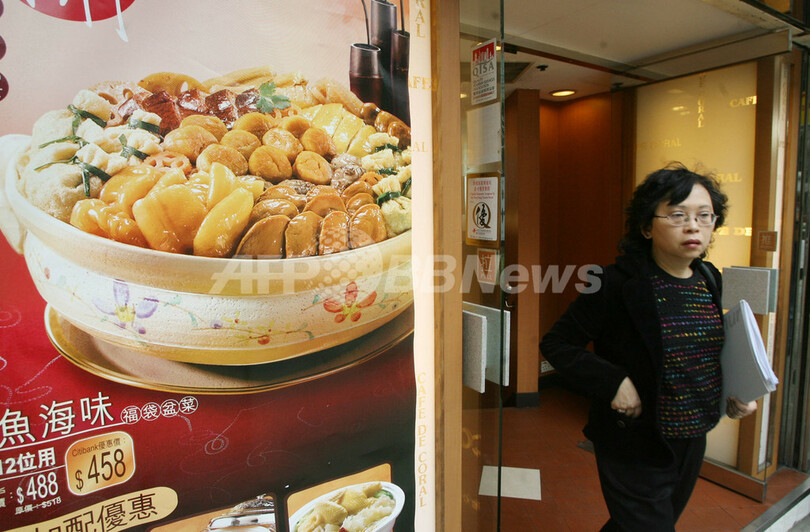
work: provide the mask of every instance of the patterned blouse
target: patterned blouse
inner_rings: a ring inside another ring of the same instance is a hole
[[[664,353],[663,376],[658,402],[659,418],[663,435],[667,438],[686,438],[702,436],[716,425],[720,418],[721,374],[719,358],[724,340],[722,318],[702,275],[696,271],[689,279],[676,278],[658,268],[652,279],[661,329]]]

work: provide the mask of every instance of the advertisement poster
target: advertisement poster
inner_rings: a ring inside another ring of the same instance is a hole
[[[69,532],[150,531],[428,531],[434,527],[433,338],[420,332],[422,292],[414,289],[414,250],[431,229],[412,222],[431,204],[430,95],[408,79],[430,77],[429,3],[346,0],[263,1],[53,0],[0,0],[0,351],[0,530]]]

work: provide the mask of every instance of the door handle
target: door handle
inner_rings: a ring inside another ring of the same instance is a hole
[[[503,304],[504,308],[510,310],[514,309],[517,303],[517,292],[516,287],[511,285],[507,285],[507,289],[503,293]]]

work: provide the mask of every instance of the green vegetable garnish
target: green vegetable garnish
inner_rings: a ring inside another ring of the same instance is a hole
[[[76,163],[82,170],[87,172],[98,177],[105,182],[111,178],[111,176],[102,170],[95,166],[85,162],[81,161],[77,161]]]
[[[402,195],[407,195],[407,194],[411,187],[412,183],[412,178],[409,178],[402,186]]]
[[[46,168],[52,165],[57,164],[71,164],[75,163],[75,157],[72,158],[67,160],[53,161],[46,163],[34,168],[34,171],[38,171],[41,169]]]
[[[400,152],[404,151],[397,146],[392,144],[387,143],[376,147],[374,150],[375,153],[386,149],[390,149],[395,152]]]
[[[67,160],[59,161],[53,161],[39,166],[34,169],[36,171],[50,166],[54,164],[75,164],[79,166],[81,170],[85,196],[89,198],[91,197],[90,186],[90,176],[94,175],[105,182],[111,178],[109,174],[91,164],[81,161],[75,156]]]
[[[142,160],[143,160],[149,156],[147,154],[127,145],[127,139],[125,135],[121,134],[118,138],[122,145],[123,146],[121,154],[123,157],[128,158],[133,155]]]
[[[401,192],[392,191],[384,193],[377,198],[377,205],[381,205],[387,201],[394,199],[401,196]]]
[[[106,121],[95,115],[87,111],[78,108],[71,104],[68,106],[68,110],[72,112],[74,116],[72,124],[72,130],[75,135],[77,129],[83,119],[90,119],[102,128],[107,126]]]
[[[84,139],[78,136],[74,135],[71,135],[57,139],[55,139],[39,145],[39,148],[43,148],[49,145],[58,143],[63,142],[73,142],[77,143],[81,146],[88,144]]]
[[[84,187],[85,197],[91,197],[90,190],[90,174],[94,175],[105,182],[111,178],[110,175],[98,168],[88,163],[77,161],[78,166],[82,169],[82,179]]]
[[[88,199],[91,197],[90,184],[90,177],[89,173],[82,167],[82,179],[84,190],[85,195]]]
[[[376,171],[376,172],[382,175],[395,175],[399,172],[396,169],[392,168],[384,168]]]
[[[276,109],[282,110],[288,108],[290,105],[290,101],[288,97],[281,94],[275,94],[276,88],[274,82],[266,82],[259,86],[259,97],[257,101],[257,108],[262,112],[267,113],[271,113]]]
[[[159,136],[160,132],[160,126],[140,120],[130,118],[127,124],[129,128],[136,129],[142,129]]]
[[[393,494],[388,491],[383,489],[375,493],[373,497],[378,498],[382,496],[385,496],[393,500],[394,500],[394,498]]]

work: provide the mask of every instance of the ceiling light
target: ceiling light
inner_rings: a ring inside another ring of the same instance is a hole
[[[495,47],[496,51],[500,51],[501,50],[501,46],[500,44],[496,44]],[[482,41],[475,43],[476,48],[477,47],[482,45],[485,43]]]
[[[563,89],[559,90],[551,91],[550,94],[555,97],[561,97],[570,96],[576,93],[576,91],[571,89]]]

